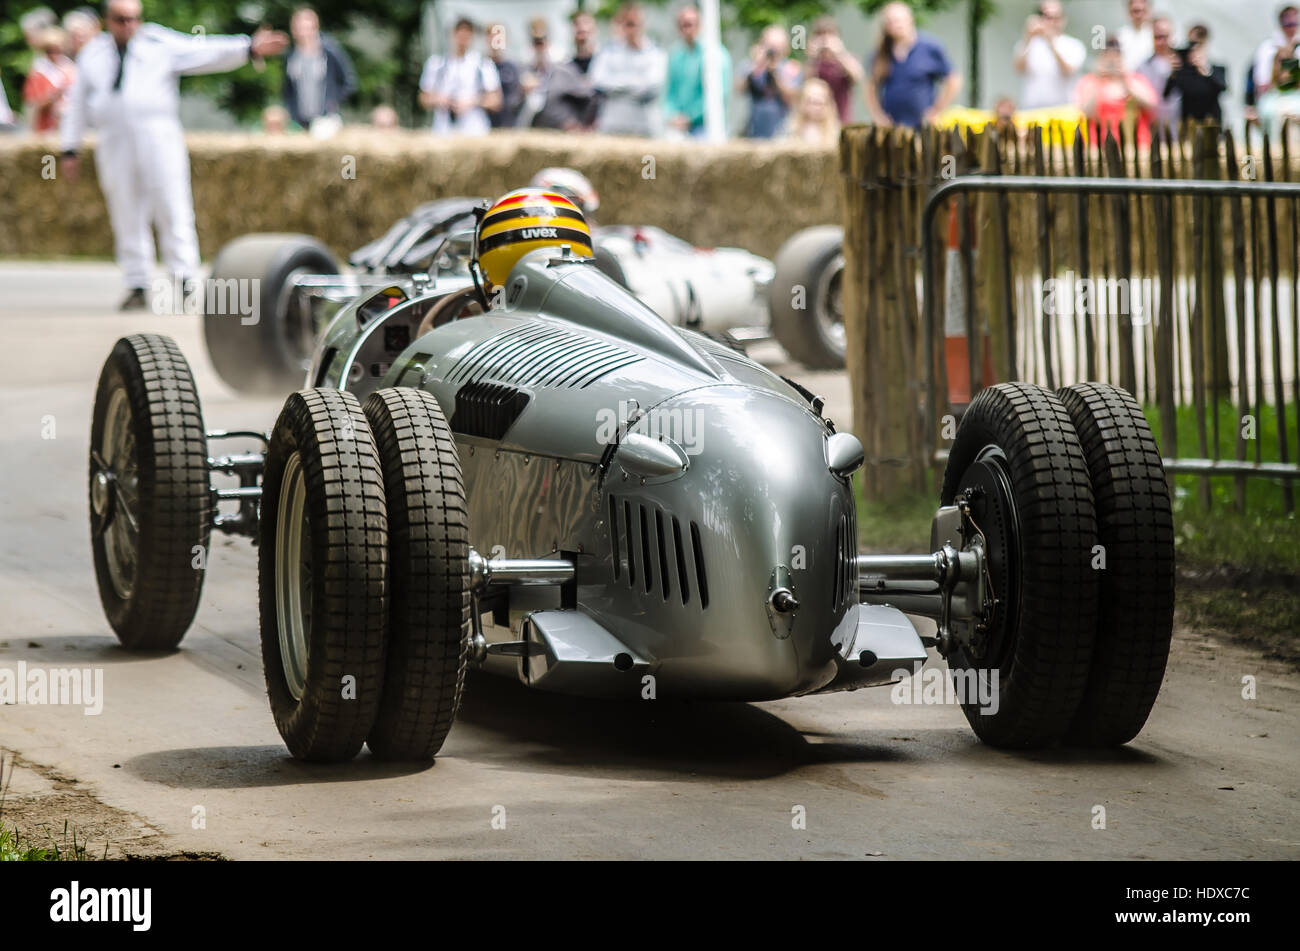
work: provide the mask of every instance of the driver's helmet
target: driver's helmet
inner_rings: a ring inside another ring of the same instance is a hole
[[[592,215],[599,209],[599,199],[597,191],[586,176],[574,169],[566,167],[548,167],[537,172],[529,183],[530,187],[539,187],[557,191],[568,196],[587,215]]]
[[[576,256],[593,257],[591,234],[582,211],[569,197],[555,190],[529,187],[509,192],[490,206],[479,223],[476,238],[477,263],[485,278],[493,285],[504,285],[512,268],[524,255],[539,249],[569,247]]]

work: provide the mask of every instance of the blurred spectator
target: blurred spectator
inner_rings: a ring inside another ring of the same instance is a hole
[[[57,130],[66,102],[66,96],[75,78],[76,72],[74,62],[64,54],[66,35],[57,25],[44,28],[37,37],[34,49],[38,54],[29,69],[23,89],[22,97],[32,131],[41,135]]]
[[[704,50],[698,39],[700,17],[699,10],[691,4],[678,10],[677,25],[681,39],[668,53],[665,110],[669,127],[677,132],[693,136],[702,136],[705,130]],[[724,46],[718,49],[719,74],[718,79],[722,92],[725,115],[732,71],[730,55]]]
[[[489,118],[493,128],[507,128],[515,126],[524,103],[520,69],[508,54],[508,38],[504,24],[497,23],[489,26],[486,32],[489,56],[497,70],[501,91],[501,104],[496,110],[490,111]]]
[[[810,76],[803,83],[789,124],[788,135],[804,143],[826,147],[834,147],[838,141],[841,125],[831,87],[823,80],[815,76]]]
[[[1209,120],[1222,124],[1220,98],[1227,87],[1225,66],[1210,64],[1208,51],[1209,31],[1204,25],[1193,26],[1188,35],[1189,47],[1180,58],[1179,64],[1168,80],[1168,91],[1176,92],[1180,97],[1182,118],[1190,120]]]
[[[1261,46],[1257,59],[1255,73],[1258,113],[1266,131],[1275,134],[1283,120],[1292,117],[1300,117],[1300,64],[1297,60],[1297,45],[1300,41],[1300,14],[1295,6],[1286,6],[1279,12],[1279,31]]]
[[[62,25],[67,37],[67,52],[70,57],[75,58],[90,39],[101,32],[101,23],[98,15],[92,7],[79,7],[67,13],[62,20]]]
[[[282,135],[287,132],[291,116],[287,109],[278,105],[271,105],[264,109],[261,116],[262,130],[266,135]]]
[[[1153,54],[1136,70],[1149,82],[1160,98],[1154,119],[1160,126],[1177,130],[1181,114],[1181,92],[1179,87],[1170,85],[1169,80],[1181,60],[1180,54],[1173,46],[1174,27],[1169,17],[1159,16],[1152,20]]]
[[[524,104],[515,124],[523,126],[531,125],[545,106],[549,78],[554,68],[551,58],[548,23],[544,18],[534,18],[529,25],[531,54],[528,64],[520,70],[520,85],[524,98]]]
[[[574,57],[569,61],[552,68],[546,81],[544,105],[531,122],[534,127],[571,131],[590,131],[594,126],[599,106],[599,98],[588,72],[596,52],[596,26],[594,18],[588,13],[578,11],[572,18]]]
[[[488,113],[500,108],[502,100],[499,78],[494,64],[471,46],[477,29],[471,20],[461,17],[453,26],[451,56],[434,54],[426,61],[419,84],[421,106],[434,112],[432,127],[434,134],[483,135],[491,129]]]
[[[598,48],[597,38],[598,32],[595,17],[588,13],[580,12],[574,14],[571,20],[573,35],[574,52],[571,62],[583,75],[588,74]]]
[[[838,26],[832,17],[824,16],[814,22],[808,50],[808,75],[822,80],[830,88],[841,124],[851,122],[851,96],[853,87],[865,80],[865,73],[861,64],[846,49],[840,37]]]
[[[1014,53],[1013,66],[1022,76],[1021,108],[1032,109],[1056,107],[1072,103],[1075,84],[1087,57],[1086,48],[1080,40],[1065,34],[1066,18],[1061,0],[1042,0],[1035,14],[1027,18],[1023,36]]]
[[[1016,110],[1016,104],[1010,97],[1002,96],[996,102],[994,108],[994,124],[998,132],[1003,134],[1015,131],[1014,117]]]
[[[370,115],[370,127],[376,130],[385,131],[392,131],[400,129],[399,118],[395,109],[391,105],[382,104],[374,107]]]
[[[1076,90],[1077,105],[1090,120],[1090,134],[1100,140],[1104,132],[1120,137],[1122,124],[1131,121],[1136,123],[1138,146],[1149,146],[1151,122],[1157,106],[1159,97],[1148,81],[1139,73],[1125,70],[1124,56],[1117,36],[1107,36],[1105,48],[1099,55],[1093,72],[1082,77]]]
[[[867,108],[873,122],[879,125],[901,125],[916,128],[930,121],[952,103],[961,87],[961,77],[955,72],[939,40],[917,32],[911,7],[901,1],[886,4],[881,13],[881,40],[869,66],[869,79],[865,86]]]
[[[613,134],[651,136],[658,132],[661,124],[659,102],[664,87],[666,62],[663,52],[644,34],[644,13],[637,4],[625,4],[615,18],[615,30],[619,37],[598,52],[590,65],[589,74],[595,88],[602,98],[595,126],[599,131]]]
[[[1127,73],[1136,72],[1142,64],[1148,60],[1154,52],[1153,25],[1151,19],[1149,0],[1127,0],[1128,22],[1119,28],[1118,39],[1123,56],[1124,69]]]
[[[351,61],[341,46],[328,35],[321,33],[317,14],[311,7],[300,7],[293,12],[290,22],[292,45],[286,59],[283,94],[285,105],[294,122],[307,129],[320,117],[340,115],[342,103],[357,90],[357,80]]]
[[[750,109],[745,135],[750,138],[771,138],[781,133],[791,107],[795,104],[803,71],[797,62],[789,58],[789,41],[786,29],[778,25],[770,25],[761,32],[759,42],[751,49],[749,69],[739,82],[739,88],[748,94]]]
[[[43,31],[58,24],[58,19],[52,10],[46,7],[38,7],[28,11],[19,17],[19,25],[24,41],[30,49],[38,53],[39,40]]]

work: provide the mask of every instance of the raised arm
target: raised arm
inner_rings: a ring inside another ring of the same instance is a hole
[[[172,71],[179,75],[198,75],[229,71],[244,65],[251,56],[260,57],[279,54],[287,47],[288,41],[284,33],[260,27],[252,36],[232,35],[188,35],[169,31],[169,44],[172,55]]]

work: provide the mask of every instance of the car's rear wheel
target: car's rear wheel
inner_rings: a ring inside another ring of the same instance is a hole
[[[770,290],[770,307],[772,331],[777,340],[792,358],[810,369],[839,369],[844,367],[846,350],[841,291],[844,267],[843,230],[838,226],[818,226],[798,232],[780,248],[774,262],[774,274]]]
[[[1175,579],[1173,522],[1168,485],[1159,450],[1143,412],[1129,392],[1108,384],[1088,383],[1063,388],[1058,393],[1078,432],[1096,500],[1099,546],[1092,563],[1099,578],[1099,623],[1087,686],[1066,741],[1084,746],[1122,745],[1135,737],[1145,724],[1163,681],[1172,635]]]
[[[387,388],[369,395],[363,408],[375,436],[385,481],[390,549],[390,591],[386,673],[378,717],[366,741],[375,756],[386,759],[431,760],[440,749],[458,713],[468,655],[470,604],[468,507],[454,437],[434,396],[412,388]]]
[[[991,745],[1016,748],[1038,747],[1058,742],[1068,731],[1085,692],[1097,623],[1099,580],[1091,565],[1098,526],[1087,466],[1071,417],[1057,397],[1044,389],[1029,384],[1003,384],[981,391],[964,415],[949,456],[942,492],[944,506],[966,497],[974,524],[985,539],[990,593],[997,601],[982,630],[951,647],[945,659],[967,689],[961,706],[977,736]]]
[[[388,599],[388,535],[383,475],[371,430],[355,396],[344,391],[312,389],[290,395],[273,429],[264,469],[259,548],[260,637],[268,697],[277,728],[293,756],[307,760],[334,761],[350,759],[359,751],[378,714],[383,685]]]
[[[209,285],[205,290],[204,332],[210,357],[223,382],[242,392],[282,394],[303,384],[315,342],[316,330],[308,303],[294,289],[294,280],[302,274],[339,274],[339,264],[323,243],[303,234],[253,234],[235,239],[221,249],[214,261]]]
[[[173,339],[157,335],[134,335],[117,341],[99,377],[92,419],[89,483],[93,556],[101,604],[122,645],[131,649],[172,649],[179,643],[194,618],[202,587],[213,514],[208,476],[206,439],[200,404],[190,368]]]

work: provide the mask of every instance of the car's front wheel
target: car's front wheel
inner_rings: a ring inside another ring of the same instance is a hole
[[[264,469],[259,552],[260,637],[267,690],[274,721],[292,756],[307,760],[336,761],[350,759],[360,750],[378,715],[383,686],[388,600],[388,533],[383,474],[373,435],[355,396],[342,390],[310,389],[290,395],[273,429]]]
[[[973,634],[952,646],[946,656],[949,668],[963,683],[962,708],[976,734],[990,745],[1018,748],[1042,747],[1062,740],[1073,722],[1087,685],[1098,621],[1100,573],[1093,568],[1098,535],[1096,514],[1088,467],[1072,418],[1059,398],[1043,388],[1028,384],[1001,384],[982,391],[965,412],[950,452],[942,490],[943,505],[969,504],[971,526],[981,535],[986,554],[986,584],[993,608]]]

